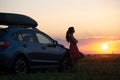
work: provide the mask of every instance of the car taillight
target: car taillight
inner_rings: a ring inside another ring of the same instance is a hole
[[[7,41],[0,41],[0,48],[4,48],[8,47],[10,43]]]

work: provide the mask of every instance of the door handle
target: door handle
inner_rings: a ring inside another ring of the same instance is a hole
[[[42,47],[42,50],[46,50],[46,47]]]
[[[27,45],[25,44],[22,45],[24,46],[22,47],[27,48]]]

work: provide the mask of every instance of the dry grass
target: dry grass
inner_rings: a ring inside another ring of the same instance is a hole
[[[44,73],[39,72],[37,73],[32,73],[24,75],[10,75],[12,74],[4,75],[0,76],[0,80],[120,80],[120,57],[116,56],[112,57],[113,56],[88,56],[90,57],[86,57],[83,59],[79,60],[79,68],[77,72],[65,73],[64,72],[60,73],[55,71],[50,72],[52,71],[47,71]]]

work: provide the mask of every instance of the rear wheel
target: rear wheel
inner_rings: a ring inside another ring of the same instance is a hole
[[[23,74],[27,73],[28,69],[28,67],[27,60],[23,57],[17,57],[14,62],[13,69],[16,74]]]

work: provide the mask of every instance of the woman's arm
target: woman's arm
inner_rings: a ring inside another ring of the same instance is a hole
[[[73,35],[70,35],[70,41],[74,43],[78,43],[78,40],[75,39]]]

